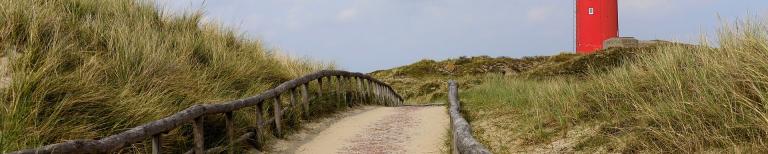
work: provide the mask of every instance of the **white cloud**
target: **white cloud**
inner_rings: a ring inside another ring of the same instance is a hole
[[[531,21],[547,21],[547,19],[551,18],[552,14],[556,11],[555,10],[553,7],[549,6],[543,6],[541,7],[534,7],[529,10],[528,9],[527,16],[528,20]]]
[[[358,10],[355,8],[349,8],[341,11],[337,14],[336,19],[339,21],[349,21],[355,19],[358,15]]]

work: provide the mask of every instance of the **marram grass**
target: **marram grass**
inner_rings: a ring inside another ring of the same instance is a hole
[[[0,88],[0,153],[41,146],[73,139],[91,139],[117,133],[138,125],[167,116],[195,104],[216,103],[254,95],[280,83],[309,72],[328,67],[315,62],[306,62],[286,56],[279,56],[256,40],[247,39],[235,32],[211,23],[200,23],[201,14],[165,15],[149,2],[126,0],[0,0],[0,47],[3,59],[8,60],[6,72],[0,72],[3,78],[11,79]],[[178,152],[191,148],[189,140],[176,135],[165,139],[166,147]],[[247,126],[253,124],[254,120],[244,116],[237,116],[237,125]],[[183,127],[169,133],[174,134],[188,134],[191,128]],[[222,120],[218,117],[209,117],[207,121]],[[141,151],[141,144],[132,146]]]
[[[539,80],[496,76],[488,77],[487,82],[462,93],[466,105],[464,109],[472,120],[476,135],[495,152],[506,153],[522,146],[547,144],[563,136],[569,136],[566,132],[578,126],[586,126],[581,128],[596,128],[595,132],[580,139],[573,149],[586,151],[601,150],[612,152],[690,153],[707,152],[768,152],[768,82],[768,24],[752,20],[724,26],[721,30],[716,44],[703,44],[696,46],[670,44],[651,49],[627,63],[606,72],[592,73],[585,79],[576,79],[565,77],[555,77]],[[497,136],[513,136],[505,138]]]

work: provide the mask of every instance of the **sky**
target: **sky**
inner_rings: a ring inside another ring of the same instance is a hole
[[[405,65],[424,59],[440,60],[462,56],[475,56],[482,55],[516,57],[547,55],[573,51],[574,41],[574,0],[568,0],[206,0],[157,0],[156,4],[166,12],[179,13],[201,11],[205,14],[204,22],[215,22],[237,30],[250,39],[259,39],[270,47],[297,57],[304,57],[331,62],[346,70],[361,72],[368,72]],[[723,22],[732,22],[738,19],[768,17],[768,1],[764,0],[619,0],[620,34],[645,40],[658,39],[692,43],[698,42],[703,34],[712,36]]]

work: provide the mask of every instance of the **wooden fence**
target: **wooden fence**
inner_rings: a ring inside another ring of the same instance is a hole
[[[45,146],[38,148],[12,152],[22,154],[49,153],[110,153],[139,142],[150,140],[152,145],[152,152],[156,154],[163,151],[161,142],[163,134],[178,128],[183,125],[191,123],[194,142],[194,148],[187,153],[223,152],[235,153],[235,144],[254,138],[259,142],[263,141],[265,126],[271,126],[274,134],[280,137],[283,133],[282,122],[284,117],[283,113],[290,110],[309,114],[310,96],[322,97],[325,92],[334,91],[334,86],[336,92],[344,92],[336,95],[336,101],[350,105],[354,101],[377,105],[394,106],[403,106],[403,99],[388,85],[365,74],[331,70],[324,70],[285,82],[274,88],[255,96],[219,104],[201,105],[195,105],[170,116],[135,127],[123,132],[96,140],[74,140]],[[225,115],[227,144],[207,149],[204,144],[205,138],[203,118],[212,115]],[[253,113],[256,117],[256,130],[244,133],[236,138],[233,112],[249,108],[255,108]],[[265,112],[274,112],[272,117],[265,117],[264,108],[268,100],[273,100],[272,107]],[[315,84],[317,88],[317,94],[310,94],[308,90],[309,84]],[[284,108],[280,97],[287,94],[289,102]],[[330,81],[335,78],[335,82]]]
[[[465,118],[464,119],[460,111],[460,101],[458,95],[458,84],[454,81],[449,81],[449,90],[448,94],[450,106],[449,108],[449,112],[451,120],[452,140],[452,150],[454,154],[489,154],[491,153],[484,145],[480,143],[474,138],[472,134],[471,127]]]

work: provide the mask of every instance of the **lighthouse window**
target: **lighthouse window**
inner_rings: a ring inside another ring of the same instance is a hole
[[[589,16],[590,15],[594,15],[595,14],[594,9],[595,8],[589,8],[588,11]]]

